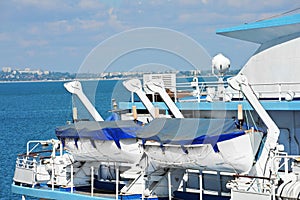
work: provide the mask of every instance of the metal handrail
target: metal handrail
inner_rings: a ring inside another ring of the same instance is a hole
[[[296,86],[300,86],[300,82],[276,82],[274,83],[257,83],[249,84],[254,90],[254,91],[260,94],[278,94],[278,100],[281,101],[283,95],[284,95],[290,91],[290,89],[285,87]],[[219,85],[223,85],[226,87],[228,86],[228,82],[226,80],[222,82],[214,81],[204,81],[198,82],[199,89],[201,87],[201,93],[202,95],[204,91],[205,93],[205,88],[211,87],[215,87],[216,89]],[[179,82],[181,83],[176,83],[176,88],[178,91],[193,91],[194,89],[192,85],[191,87],[191,82]],[[255,91],[256,90],[257,87],[261,87],[263,86],[268,86],[266,87],[272,86],[276,87],[279,89],[273,91],[266,89]],[[236,91],[230,91],[231,95],[236,95],[240,93]],[[300,93],[300,89],[296,90],[294,88],[293,92],[296,93]],[[182,88],[186,89],[182,90]]]

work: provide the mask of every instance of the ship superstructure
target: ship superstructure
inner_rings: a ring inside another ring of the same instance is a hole
[[[300,153],[300,124],[297,120],[300,116],[300,84],[297,67],[300,63],[300,53],[297,48],[300,41],[300,15],[292,15],[246,24],[236,27],[218,30],[217,34],[262,44],[236,76],[225,78],[224,74],[230,66],[230,61],[221,54],[216,55],[212,62],[212,73],[217,76],[215,82],[204,82],[195,77],[189,83],[176,83],[176,74],[145,75],[143,82],[137,79],[124,81],[124,86],[131,92],[139,97],[140,101],[120,102],[115,110],[128,110],[127,114],[121,114],[121,120],[105,121],[85,96],[79,81],[64,84],[68,91],[78,96],[95,121],[78,121],[75,108],[74,111],[74,123],[55,129],[59,140],[37,141],[31,150],[29,141],[27,152],[18,156],[12,189],[16,193],[43,198],[58,199],[65,198],[99,199],[126,198],[130,199],[193,198],[208,198],[207,195],[214,195],[219,198],[244,199],[296,199],[300,197],[299,181]],[[47,144],[53,147],[49,152],[32,152],[38,144]],[[107,191],[113,191],[115,195],[103,193],[104,188]],[[87,188],[89,197],[83,193],[82,188]],[[161,97],[161,101],[154,101],[156,95]]]

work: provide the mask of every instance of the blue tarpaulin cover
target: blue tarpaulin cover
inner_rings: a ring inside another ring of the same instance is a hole
[[[192,118],[178,119],[174,118],[170,119],[164,119],[160,118],[154,120],[150,123],[146,125],[143,129],[138,130],[137,137],[142,139],[144,144],[148,140],[152,140],[160,142],[162,146],[165,144],[186,145],[195,144],[211,144],[216,152],[218,151],[217,146],[217,142],[228,140],[245,134],[245,132],[236,128],[236,122],[232,119],[216,119]]]
[[[56,128],[56,134],[57,138],[63,140],[66,138],[72,138],[76,141],[80,138],[87,138],[93,140],[114,140],[117,146],[121,149],[119,142],[121,139],[125,139],[136,138],[136,131],[142,127],[140,125],[132,121],[105,121],[101,122],[91,121],[79,121],[72,124]]]
[[[56,135],[59,139],[72,138],[76,141],[80,138],[88,138],[92,140],[114,140],[119,148],[121,148],[119,142],[120,140],[134,138],[141,139],[144,143],[149,140],[160,142],[161,145],[166,144],[189,145],[187,144],[211,144],[217,152],[216,143],[222,141],[234,138],[245,134],[245,132],[236,128],[236,122],[232,119],[215,119],[191,118],[187,119],[165,118],[158,118],[145,125],[141,126],[141,124],[133,121],[106,121],[102,122],[88,121],[83,121],[57,128],[56,131]]]

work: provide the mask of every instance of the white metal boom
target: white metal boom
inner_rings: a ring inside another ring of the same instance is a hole
[[[96,121],[104,121],[103,119],[95,108],[83,92],[81,84],[79,81],[71,81],[73,82],[68,82],[64,84],[64,86],[68,92],[72,93],[73,94],[77,95],[80,100],[95,120]]]
[[[127,80],[123,82],[124,87],[131,92],[132,92],[136,93],[148,111],[153,119],[156,118],[155,112],[155,108],[142,89],[142,85],[140,80],[138,79],[130,79],[132,80]]]
[[[244,94],[248,101],[250,103],[264,123],[267,127],[268,128],[266,141],[265,142],[264,147],[260,156],[255,166],[255,170],[254,175],[261,176],[269,176],[269,173],[272,165],[271,160],[273,159],[269,158],[271,150],[276,148],[277,143],[280,131],[276,124],[275,123],[260,103],[253,91],[247,80],[246,76],[240,74],[238,75],[233,77],[229,79],[228,80],[229,85],[234,89],[240,91]]]
[[[184,118],[184,117],[178,108],[167,93],[164,88],[162,80],[156,80],[154,81],[150,81],[146,83],[145,84],[147,88],[153,92],[159,93],[162,98],[175,117],[176,118]]]

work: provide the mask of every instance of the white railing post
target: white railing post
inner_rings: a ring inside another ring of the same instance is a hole
[[[91,166],[91,196],[94,196],[94,168],[95,167]]]
[[[73,180],[74,182],[73,178],[74,179],[73,175],[74,171],[72,163],[71,165],[71,193],[73,193],[74,189],[74,185]]]
[[[188,176],[188,173],[187,168],[184,173],[182,181],[183,181],[183,192],[186,192],[186,188],[187,184],[186,179],[187,181],[186,176]]]
[[[60,156],[64,155],[63,154],[63,144],[61,140],[59,141],[60,147]]]
[[[116,173],[115,171],[116,177],[116,200],[118,200],[119,188],[119,168],[117,164],[115,162],[115,169]]]
[[[146,185],[145,182],[146,181],[145,178],[145,172],[143,169],[142,174],[142,181],[143,179],[142,184],[142,200],[144,200],[145,186]]]
[[[285,175],[288,175],[288,161],[289,159],[285,157],[284,159],[285,171]]]
[[[200,195],[199,198],[201,200],[203,200],[203,188],[202,175],[202,171],[199,170],[199,191],[200,189],[199,194]]]
[[[271,187],[272,196],[272,200],[276,200],[276,190],[275,192],[274,182],[272,182]]]
[[[54,191],[54,159],[53,158],[51,159],[52,163],[52,173],[51,177],[52,187],[52,191]]]
[[[41,141],[30,141],[28,142],[27,143],[27,150],[26,154],[27,156],[38,146]],[[30,143],[34,143],[34,142],[38,143],[34,145],[30,151],[29,147],[30,149]]]
[[[134,101],[134,92],[131,92],[131,102],[133,105]]]
[[[33,181],[32,187],[33,189],[36,183],[37,171],[37,163],[35,159],[33,159],[33,170],[34,170],[33,174],[33,178],[32,182]]]
[[[278,84],[279,94],[279,101],[281,101],[281,92],[282,86],[281,88],[281,83]]]
[[[172,196],[171,189],[172,185],[171,180],[171,171],[168,171],[168,190],[169,200],[172,200]]]

